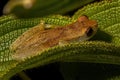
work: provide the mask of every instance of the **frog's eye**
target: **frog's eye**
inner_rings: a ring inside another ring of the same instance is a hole
[[[93,29],[92,28],[88,28],[86,32],[86,34],[88,37],[92,35],[93,33]]]

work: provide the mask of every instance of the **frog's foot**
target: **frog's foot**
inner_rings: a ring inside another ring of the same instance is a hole
[[[32,28],[39,28],[39,30],[45,30],[45,23],[42,19],[39,24]]]

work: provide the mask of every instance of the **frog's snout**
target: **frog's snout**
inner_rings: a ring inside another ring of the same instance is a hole
[[[91,23],[88,25],[92,25],[91,28],[92,28],[94,32],[96,32],[98,28],[98,24],[96,20],[92,20],[88,23]]]

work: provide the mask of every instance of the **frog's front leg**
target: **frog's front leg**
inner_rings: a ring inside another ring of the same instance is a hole
[[[59,40],[59,46],[63,46],[67,44],[69,44],[69,42],[64,40]]]

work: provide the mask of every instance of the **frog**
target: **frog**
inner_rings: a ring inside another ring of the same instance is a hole
[[[40,53],[45,50],[56,46],[61,46],[76,42],[80,42],[88,40],[94,36],[97,31],[98,27],[98,24],[96,20],[91,20],[86,16],[80,16],[77,20],[72,23],[68,24],[69,25],[62,26],[54,25],[57,26],[57,27],[49,29],[45,29],[48,27],[53,27],[53,25],[43,23],[45,22],[43,21],[41,21],[40,24],[37,25],[32,28],[31,28],[25,32],[14,41],[10,46],[10,50],[14,52],[12,55],[13,59],[18,60],[23,60],[30,57],[37,56],[38,54],[41,55]]]

